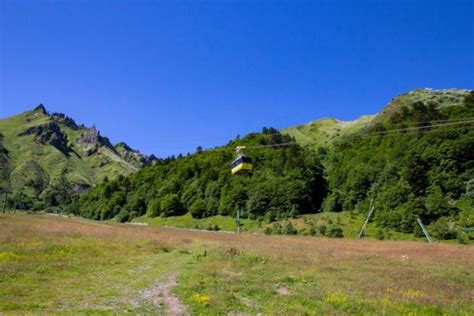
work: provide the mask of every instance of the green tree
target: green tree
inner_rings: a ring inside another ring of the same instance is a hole
[[[162,216],[168,217],[169,216],[175,216],[184,215],[185,211],[180,201],[180,200],[176,194],[166,194],[161,201],[160,206]]]
[[[161,213],[161,202],[159,198],[154,198],[156,199],[151,200],[148,205],[147,208],[147,216],[150,217],[156,217],[160,215]]]
[[[189,210],[191,214],[194,218],[203,218],[205,215],[207,210],[207,206],[205,201],[202,199],[195,199]]]

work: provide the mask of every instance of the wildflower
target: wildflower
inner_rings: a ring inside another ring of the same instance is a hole
[[[409,298],[418,298],[424,295],[423,294],[421,291],[414,289],[409,289],[405,291],[405,296],[407,296]]]
[[[325,301],[332,304],[344,303],[345,302],[349,300],[348,296],[342,293],[332,293],[325,297]]]
[[[209,295],[201,294],[196,294],[192,296],[192,301],[205,305],[208,305],[209,302],[211,297]]]

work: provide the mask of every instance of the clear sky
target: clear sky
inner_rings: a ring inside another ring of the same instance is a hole
[[[418,87],[474,89],[474,0],[410,1],[264,1],[142,1],[69,0],[65,1],[0,0],[0,118],[33,108],[42,102],[50,112],[62,112],[89,126],[93,124],[113,142],[124,141],[145,153],[161,156],[194,151],[197,146],[209,147],[223,144],[237,135],[260,130],[264,126],[282,128],[326,117],[350,120],[364,114],[377,112],[395,96]]]

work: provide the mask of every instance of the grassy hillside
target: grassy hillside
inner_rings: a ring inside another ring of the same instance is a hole
[[[107,138],[103,137],[96,129],[79,126],[70,118],[58,113],[48,114],[45,109],[42,105],[35,109],[12,117],[0,120],[0,132],[3,136],[1,143],[0,158],[5,160],[5,149],[8,153],[8,174],[2,162],[2,176],[16,196],[22,195],[21,200],[30,207],[36,202],[49,200],[57,198],[45,195],[57,186],[66,187],[72,191],[81,191],[103,181],[105,177],[113,179],[120,175],[128,175],[137,171],[140,165],[138,161],[130,164],[131,159],[126,160],[122,158],[123,149],[119,153],[110,143]],[[47,205],[57,205],[59,201],[49,201]],[[65,197],[58,197],[57,199],[65,199]]]
[[[0,314],[71,315],[95,314],[106,315],[140,314],[240,315],[244,314],[287,315],[469,315],[474,313],[473,271],[473,248],[469,246],[407,242],[360,241],[345,239],[338,240],[297,236],[270,236],[246,234],[237,235],[211,232],[198,232],[163,228],[159,229],[42,215],[17,214],[0,214]]]
[[[390,121],[394,123],[402,117],[400,117],[403,113],[404,109],[413,109],[414,105],[421,102],[427,105],[432,104],[438,109],[455,108],[463,107],[466,95],[468,95],[469,91],[462,89],[454,89],[436,90],[425,88],[427,89],[416,89],[392,99],[387,106],[383,108],[381,112],[376,117],[375,122],[383,122]]]
[[[374,115],[365,115],[353,121],[341,121],[334,118],[327,118],[313,121],[303,125],[282,129],[282,133],[288,134],[293,137],[302,144],[317,148],[321,147],[329,149],[333,146],[334,142],[354,134],[363,133],[378,123],[389,121],[394,122],[398,120],[404,109],[411,109],[416,102],[421,102],[425,104],[435,104],[439,108],[457,108],[462,107],[465,98],[468,91],[461,89],[433,90],[434,89],[416,89],[407,93],[394,98],[378,113]],[[395,122],[399,124],[404,122]]]
[[[332,118],[328,118],[314,121],[307,124],[297,126],[288,128],[282,130],[282,133],[287,134],[295,138],[295,140],[302,144],[316,148],[331,148],[334,142],[341,137],[349,135],[357,132],[368,125],[373,120],[374,116],[370,115],[367,115],[353,121],[341,121]]]

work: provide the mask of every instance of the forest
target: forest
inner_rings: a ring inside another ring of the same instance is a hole
[[[85,217],[104,220],[116,217],[121,222],[128,221],[145,214],[152,217],[183,215],[189,211],[193,217],[200,218],[219,214],[235,216],[238,209],[242,212],[242,216],[252,219],[264,217],[271,221],[285,217],[317,212],[325,195],[326,185],[323,175],[323,169],[317,158],[306,149],[296,144],[290,146],[272,147],[274,145],[285,144],[293,141],[289,136],[283,135],[273,128],[264,128],[261,133],[253,133],[241,138],[237,138],[224,147],[206,151],[199,149],[195,154],[164,159],[152,167],[146,168],[129,177],[120,177],[114,181],[107,180],[102,184],[94,188],[87,194],[75,199],[69,207],[69,211]],[[234,157],[234,149],[237,145],[250,147],[247,153],[254,159],[255,171],[250,174],[239,176],[231,176],[230,165]]]

